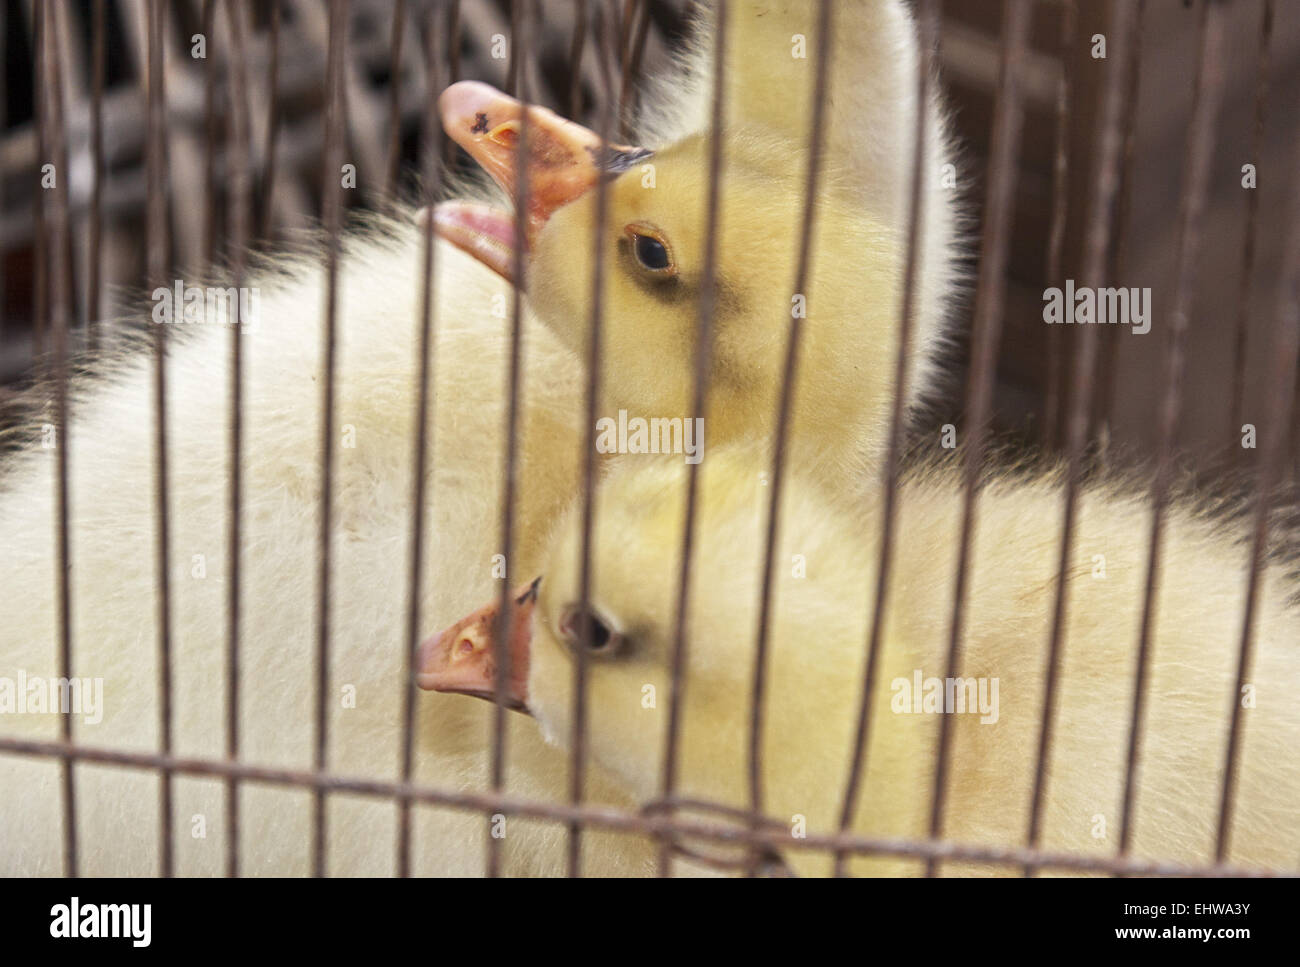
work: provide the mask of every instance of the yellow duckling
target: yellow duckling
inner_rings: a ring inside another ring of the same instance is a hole
[[[819,462],[832,485],[855,477],[883,443],[894,372],[917,106],[916,29],[904,3],[836,4],[830,50],[817,49],[817,3],[741,0],[729,6],[710,400],[704,422],[710,442],[771,440],[791,319],[806,318],[791,434],[796,459]],[[656,149],[614,145],[602,155],[600,137],[541,108],[530,107],[527,129],[530,180],[526,238],[528,299],[537,316],[581,357],[589,344],[596,183],[611,176],[601,259],[605,259],[603,417],[625,409],[632,418],[690,417],[699,304],[705,269],[709,181],[711,14],[686,71],[655,87],[645,128]],[[946,306],[954,289],[954,202],[938,181],[951,153],[938,103],[928,110],[917,315],[908,382],[910,402],[933,383]],[[439,101],[445,128],[512,195],[523,106],[486,85],[464,81],[446,90]],[[514,219],[476,204],[439,207],[436,218],[440,233],[503,274],[510,274]],[[794,292],[804,200],[816,64],[830,57],[824,144],[807,292]]]
[[[962,493],[958,475],[940,467],[907,479],[901,494],[893,576],[871,721],[866,773],[853,831],[921,839],[927,835],[940,711],[955,715],[944,838],[992,847],[1025,843],[1036,757],[1059,539],[1061,488],[1055,477],[992,480],[981,501],[961,664],[951,689],[943,680]],[[1242,700],[1245,721],[1228,861],[1275,870],[1294,869],[1300,850],[1300,769],[1293,751],[1300,740],[1300,711],[1291,699],[1300,683],[1300,614],[1286,599],[1297,590],[1274,565],[1264,571],[1247,694],[1233,695],[1249,545],[1245,534],[1178,508],[1168,520],[1136,791],[1134,857],[1206,863],[1213,850],[1231,703]],[[794,831],[833,832],[838,828],[861,693],[877,557],[878,494],[852,513],[795,476],[783,512],[770,640],[762,771],[766,813]],[[1046,849],[1097,857],[1116,853],[1146,556],[1148,509],[1143,500],[1113,487],[1089,489],[1081,500],[1041,844]],[[664,753],[686,471],[679,462],[628,457],[602,485],[596,508],[588,658],[589,752],[643,802],[659,797]],[[679,795],[746,807],[750,700],[767,504],[766,463],[750,453],[716,452],[702,469],[681,725]],[[579,519],[575,510],[557,528],[535,591],[514,612],[511,701],[530,712],[547,738],[563,746],[570,739],[573,666],[579,642]],[[465,649],[466,629],[493,618],[490,608],[421,646],[422,687],[481,694],[491,691],[491,650]],[[784,859],[802,874],[827,874],[831,861],[820,851],[800,850],[794,837]],[[914,860],[858,859],[856,872],[916,873],[922,866]],[[947,873],[1019,871],[991,865],[947,863]]]
[[[399,776],[416,389],[422,240],[412,223],[380,222],[345,240],[339,292],[332,600],[330,604],[329,769],[340,774],[392,780]],[[240,758],[254,764],[309,770],[313,757],[321,351],[322,272],[315,258],[282,261],[249,283],[259,295],[242,327],[245,358]],[[515,561],[498,561],[511,293],[504,281],[454,247],[438,241],[422,616],[431,624],[443,623],[492,591],[501,568],[525,568],[526,553],[574,491],[582,439],[575,427],[583,382],[575,359],[526,314]],[[70,442],[72,677],[88,682],[71,730],[75,742],[148,752],[159,749],[159,676],[151,356],[146,351],[99,366],[99,380],[74,383]],[[225,756],[229,316],[219,310],[178,326],[168,354],[174,752],[180,756]],[[44,686],[58,679],[54,454],[34,437],[5,459],[0,487],[0,587],[6,589],[0,653],[0,736],[55,740],[61,725]],[[158,777],[153,772],[81,763],[74,768],[81,874],[154,876],[158,871]],[[63,861],[59,762],[0,753],[0,874],[58,875]],[[456,790],[487,789],[490,708],[455,698],[421,705],[414,780]],[[310,793],[250,783],[241,786],[242,873],[297,876],[311,872]],[[327,871],[332,875],[387,874],[395,869],[396,808],[388,801],[337,796],[329,799]],[[177,873],[208,876],[224,870],[224,786],[219,780],[175,778],[174,834]],[[483,869],[486,818],[476,813],[417,807],[413,859],[417,874],[480,875]],[[537,798],[565,799],[564,757],[528,731],[514,728],[509,747],[508,792]],[[504,846],[505,872],[532,874],[565,871],[564,829],[512,820]],[[595,848],[587,867],[594,872],[643,872],[652,858],[650,850]],[[596,774],[591,795],[618,800]],[[446,555],[446,547],[469,548],[465,557]]]

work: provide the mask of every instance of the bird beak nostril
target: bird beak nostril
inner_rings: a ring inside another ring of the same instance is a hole
[[[520,125],[519,121],[508,121],[492,130],[487,136],[489,140],[498,145],[511,151],[515,150],[518,142]]]

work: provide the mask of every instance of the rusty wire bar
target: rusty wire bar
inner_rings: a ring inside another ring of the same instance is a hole
[[[1272,878],[1283,874],[1248,868],[1145,861],[1030,850],[1023,847],[992,847],[943,841],[810,833],[806,838],[793,839],[786,828],[754,830],[741,824],[728,826],[657,816],[658,810],[647,809],[637,813],[601,806],[574,806],[487,793],[451,792],[440,788],[232,762],[226,760],[183,757],[96,747],[67,742],[0,738],[0,752],[40,757],[56,757],[128,768],[164,769],[177,774],[212,777],[234,776],[244,781],[392,799],[404,797],[423,803],[476,812],[498,810],[538,820],[563,823],[577,822],[606,829],[659,837],[689,836],[726,844],[748,844],[799,850],[841,850],[856,854],[985,863],[1011,867],[1032,863],[1040,868],[1146,876],[1219,878],[1226,877]],[[672,799],[663,805],[672,807],[683,803]]]
[[[1254,640],[1253,635],[1262,564],[1269,544],[1269,520],[1273,489],[1279,479],[1288,433],[1288,415],[1296,385],[1297,358],[1300,351],[1300,192],[1293,191],[1289,233],[1284,249],[1278,293],[1277,317],[1271,356],[1270,403],[1257,491],[1255,521],[1235,685],[1229,698],[1231,709],[1229,736],[1224,758],[1224,776],[1214,854],[1216,862],[1222,863],[1228,854],[1237,780],[1238,753],[1243,725],[1241,696],[1250,671]]]
[[[1142,71],[1141,66],[1147,0],[1136,0],[1135,25],[1124,100],[1124,142],[1120,178],[1120,187],[1106,274],[1116,280],[1122,271],[1127,271],[1128,251],[1133,189],[1135,180],[1136,126],[1140,100]],[[1110,423],[1113,417],[1116,395],[1119,339],[1111,335],[1103,340],[1103,348],[1098,357],[1094,381],[1097,385],[1092,418],[1103,446],[1101,452],[1103,458],[1109,445]]]
[[[49,279],[62,278],[66,272],[67,244],[70,234],[67,149],[63,97],[62,66],[58,46],[60,3],[46,7],[33,58],[38,78],[35,111],[41,132],[40,142],[47,151],[40,156],[40,164],[54,164],[54,182],[50,189],[42,189],[37,208],[44,207],[46,191],[52,195],[48,237],[42,241],[48,245]],[[65,285],[52,289],[48,305],[54,357],[53,365],[56,441],[55,503],[58,519],[54,537],[57,551],[56,595],[59,633],[58,648],[59,675],[65,680],[71,678],[72,656],[71,564],[69,478],[68,342],[71,290]],[[77,876],[78,864],[76,826],[75,783],[70,759],[62,758],[61,773],[64,832],[64,864],[69,876]],[[71,714],[60,715],[60,730],[63,742],[72,743]]]
[[[498,621],[494,631],[494,653],[497,657],[490,762],[492,792],[503,790],[505,773],[507,696],[512,657],[508,644],[514,604],[510,575],[514,565],[513,558],[518,455],[517,438],[522,360],[523,297],[527,290],[525,244],[530,197],[528,156],[530,135],[528,68],[533,22],[529,0],[512,0],[511,72],[515,82],[514,96],[522,103],[515,160],[515,245],[513,253],[514,292],[512,297],[511,338],[507,384],[506,444],[504,458],[504,489],[501,514],[502,553],[507,564],[507,575],[502,580],[499,597]],[[500,839],[494,835],[494,821],[489,817],[486,873],[494,878],[500,874]]]
[[[1074,358],[1073,388],[1069,398],[1067,433],[1067,471],[1052,620],[1045,670],[1044,700],[1041,713],[1027,846],[1037,848],[1041,834],[1043,812],[1046,802],[1046,779],[1052,742],[1061,658],[1065,642],[1071,568],[1085,447],[1087,443],[1100,335],[1096,326],[1086,326]],[[1118,185],[1122,138],[1123,90],[1130,40],[1134,33],[1136,7],[1124,0],[1111,0],[1109,24],[1112,34],[1101,111],[1096,120],[1093,190],[1084,242],[1083,284],[1100,288],[1104,280],[1105,264]],[[1032,875],[1033,867],[1026,867],[1025,875]]]
[[[963,456],[965,492],[953,606],[944,680],[953,678],[959,663],[971,547],[975,530],[978,492],[981,488],[981,469],[1002,319],[1007,258],[1015,196],[1016,167],[1024,115],[1019,71],[1027,48],[1030,17],[1029,0],[1006,0],[1003,19],[1003,37],[999,83],[993,122],[989,182],[981,244],[980,267],[974,314],[970,373],[968,377],[966,407],[968,438]],[[946,796],[946,783],[950,753],[952,716],[942,714],[929,828],[930,838],[940,839]],[[926,876],[934,876],[938,870],[935,859],[926,863]]]
[[[450,76],[447,83],[453,83],[460,79],[461,71],[461,53],[459,32],[460,28],[460,16],[461,4],[460,0],[450,0],[447,4],[447,24],[448,52],[450,56]]]
[[[33,350],[35,375],[39,378],[44,375],[47,364],[45,357],[45,334],[49,324],[49,295],[50,297],[48,231],[43,201],[38,199],[34,207],[35,222],[33,324]],[[40,92],[33,92],[33,111],[35,115],[37,134],[37,152],[43,166],[50,155],[48,141],[48,120],[45,115],[46,98],[42,95],[49,87],[42,83]],[[47,5],[43,2],[32,5],[33,43],[33,72],[39,72],[44,62]],[[43,177],[43,172],[38,172],[38,176]]]
[[[47,26],[51,35],[50,43],[54,45],[52,56],[58,68],[51,72],[51,98],[57,98],[60,119],[66,116],[66,100],[63,93],[64,85],[64,70],[71,70],[64,63],[69,36],[61,11],[66,8],[56,2],[51,2],[47,16]],[[59,260],[49,262],[59,270],[50,274],[50,284],[67,294],[66,311],[69,330],[78,323],[79,308],[73,276],[76,259],[70,227],[63,235],[63,251]],[[69,161],[68,130],[65,121],[59,120],[60,129],[57,145],[52,146],[50,158],[59,170],[60,180],[64,173],[71,173],[72,167]],[[55,299],[64,297],[51,289],[51,307]]]
[[[166,376],[167,324],[154,326],[155,459],[156,541],[156,568],[157,572],[160,716],[160,746],[163,754],[170,754],[172,747],[172,665],[170,567],[170,533],[168,447],[166,416],[167,385]],[[170,259],[167,214],[165,123],[165,93],[163,87],[163,32],[165,9],[161,0],[146,0],[147,68],[148,99],[146,164],[148,189],[147,208],[147,272],[150,285],[163,284]],[[172,797],[172,775],[166,767],[161,770],[160,817],[160,840],[161,874],[168,878],[173,874]]]
[[[1250,310],[1250,295],[1255,276],[1259,201],[1259,190],[1257,186],[1247,192],[1247,207],[1236,323],[1234,335],[1232,403],[1227,439],[1228,452],[1235,455],[1240,454],[1240,436],[1243,419],[1245,398],[1246,356]],[[1257,167],[1262,159],[1267,104],[1270,82],[1271,41],[1274,19],[1274,0],[1263,0],[1259,39],[1259,61],[1257,71],[1254,105],[1254,122],[1251,137],[1250,159]]]
[[[704,254],[697,320],[694,383],[691,417],[695,421],[704,418],[708,396],[713,344],[712,319],[716,296],[717,244],[716,231],[720,201],[724,123],[724,85],[728,0],[717,0],[714,24],[708,190],[706,209]],[[661,781],[662,797],[668,800],[675,790],[680,740],[679,735],[687,643],[686,632],[698,496],[698,465],[689,464],[687,475],[685,518],[682,537],[676,611],[674,621],[668,729]],[[662,877],[669,875],[672,846],[670,839],[661,844],[658,873]]]
[[[620,65],[626,62],[629,49],[629,28],[638,0],[612,0],[613,18],[617,28],[618,38],[617,44],[618,60]]]
[[[519,50],[522,29],[521,24],[522,6],[527,0],[510,0],[509,13],[511,34],[510,38],[506,85],[507,91],[511,96],[521,100],[519,87],[521,83],[520,79]]]
[[[583,416],[586,428],[582,458],[581,556],[579,570],[579,647],[575,649],[573,715],[571,742],[569,797],[574,806],[581,806],[586,772],[587,728],[587,653],[592,637],[591,615],[589,610],[592,579],[591,545],[594,522],[594,494],[596,467],[596,414],[601,386],[603,309],[605,277],[605,248],[608,201],[607,178],[598,178],[596,186],[596,201],[592,231],[593,270],[592,275],[592,303],[587,360],[587,377]],[[594,19],[597,38],[596,53],[603,89],[599,110],[598,130],[603,158],[607,152],[613,123],[615,92],[610,61],[612,57],[612,22],[598,6]],[[581,824],[573,823],[569,825],[568,876],[578,877],[581,869]]]
[[[400,764],[401,782],[410,783],[414,760],[416,703],[416,657],[420,636],[426,494],[426,473],[435,445],[428,428],[431,403],[437,399],[429,389],[434,366],[434,281],[436,265],[435,220],[432,210],[424,221],[421,239],[421,276],[417,325],[418,362],[413,453],[412,509],[410,537],[407,621],[404,643],[406,672],[402,694],[403,736]],[[425,125],[427,140],[423,148],[423,181],[429,206],[435,204],[441,189],[442,168],[439,162],[443,129],[437,121],[437,97],[443,65],[437,53],[437,27],[430,23],[422,33],[426,63]],[[411,798],[401,798],[398,803],[397,871],[402,878],[411,876]]]
[[[204,62],[205,160],[205,200],[202,223],[203,258],[205,271],[211,271],[216,256],[217,238],[216,218],[217,200],[216,146],[217,140],[215,30],[216,0],[204,0],[201,17],[202,27],[206,41],[214,49]]]
[[[1289,472],[1296,481],[1300,481],[1300,385],[1298,385],[1296,392],[1293,396],[1292,424],[1290,434],[1290,463]]]
[[[56,3],[51,3],[48,18],[58,69],[52,76],[54,86],[50,95],[58,99],[58,108],[61,117],[66,117],[66,99],[63,94],[65,70],[72,70],[65,63],[65,53],[71,42],[67,26],[60,11],[66,8]],[[67,324],[70,331],[77,324],[80,312],[74,281],[76,257],[70,225],[69,230],[64,233],[63,252],[57,263],[50,262],[60,270],[50,276],[51,285],[61,288],[67,295]],[[68,138],[68,127],[65,121],[60,121],[61,129],[58,145],[52,151],[51,157],[60,171],[70,173],[72,169],[69,159]],[[51,291],[51,299],[57,298]]]
[[[891,404],[889,438],[883,477],[884,490],[879,547],[879,561],[861,695],[856,723],[854,744],[839,821],[839,832],[844,833],[850,829],[857,807],[862,779],[865,774],[870,721],[892,564],[898,488],[898,467],[901,455],[907,368],[915,322],[917,280],[920,262],[920,226],[925,180],[925,151],[939,20],[938,0],[921,0],[917,9],[918,50],[916,118],[908,208],[909,224],[900,318],[899,343],[894,366],[894,391]],[[835,857],[835,876],[845,876],[847,853],[837,850]]]
[[[401,157],[401,86],[399,82],[406,8],[406,0],[395,0],[390,40],[389,117],[388,148],[384,192],[386,199],[390,200],[394,197],[397,187]]]
[[[318,565],[315,769],[324,771],[328,749],[329,611],[331,585],[334,429],[334,408],[337,361],[337,290],[341,250],[342,190],[340,175],[343,162],[344,107],[344,56],[349,12],[347,0],[331,0],[329,11],[326,120],[322,203],[327,240],[326,285],[324,300],[323,363],[324,369],[320,447],[321,493],[318,544]],[[318,877],[326,875],[326,814],[324,789],[316,790],[313,815],[313,874]]]
[[[1160,571],[1160,552],[1174,460],[1174,447],[1180,409],[1188,317],[1196,279],[1196,264],[1214,149],[1213,135],[1224,88],[1223,40],[1227,6],[1219,0],[1205,0],[1198,27],[1200,51],[1196,68],[1191,121],[1187,143],[1187,158],[1180,201],[1179,236],[1174,304],[1166,348],[1164,395],[1160,413],[1157,463],[1151,489],[1152,515],[1126,767],[1122,818],[1120,856],[1128,855],[1132,842],[1137,769],[1145,711],[1146,689],[1151,654],[1156,594]]]
[[[4,137],[7,130],[7,100],[8,96],[7,75],[10,66],[7,55],[7,23],[4,18],[0,18],[0,138]],[[5,322],[6,288],[5,257],[4,246],[0,243],[0,346],[3,346]],[[0,170],[0,200],[4,199],[4,172]]]
[[[749,737],[749,804],[756,823],[763,812],[761,772],[763,727],[774,568],[774,555],[780,528],[780,501],[783,491],[789,428],[803,332],[803,319],[792,310],[775,421],[772,472],[755,654],[751,686],[752,692]],[[823,135],[830,62],[832,58],[832,5],[830,0],[819,0],[816,39],[818,54],[811,109],[812,119],[809,131],[809,155],[799,233],[799,254],[792,292],[804,296],[807,302],[812,234],[817,211],[817,184],[822,164]]]
[[[445,5],[447,48],[449,59],[449,74],[446,82],[449,86],[460,79],[461,70],[460,49],[460,0],[451,0]],[[447,138],[443,140],[444,148],[444,163],[449,167],[455,164],[457,157],[457,145],[453,139]]]
[[[226,756],[234,762],[239,756],[239,697],[241,609],[240,605],[243,430],[243,329],[242,300],[238,297],[246,281],[246,252],[250,238],[252,187],[251,127],[243,9],[239,0],[225,0],[232,51],[227,59],[231,92],[230,135],[226,169],[230,177],[229,225],[233,249],[232,280],[236,294],[235,319],[227,321],[231,327],[229,444],[230,458],[227,546],[228,564],[227,592],[226,721]],[[237,877],[239,868],[239,805],[237,781],[232,777],[226,785],[226,876]]]
[[[103,93],[105,84],[106,48],[105,0],[94,0],[91,37],[92,53],[91,77],[92,97],[90,120],[90,146],[92,158],[92,184],[88,215],[88,272],[86,294],[87,348],[92,351],[98,349],[102,310],[102,200],[104,173],[103,112]]]
[[[1065,233],[1068,211],[1070,180],[1069,149],[1069,126],[1072,108],[1072,51],[1076,35],[1077,0],[1061,0],[1059,45],[1061,65],[1061,74],[1057,85],[1054,142],[1052,211],[1047,259],[1047,278],[1052,285],[1061,281]],[[1064,409],[1067,367],[1064,346],[1065,336],[1061,327],[1051,326],[1048,332],[1048,357],[1042,434],[1048,448],[1056,448],[1060,435],[1061,416]]]
[[[446,5],[447,24],[446,29],[450,74],[448,78],[448,85],[460,79],[461,71],[460,20],[461,0],[451,0]]]
[[[279,40],[282,13],[280,0],[272,0],[270,6],[271,16],[270,27],[268,77],[267,87],[268,95],[268,109],[265,163],[263,169],[260,196],[260,220],[258,228],[259,239],[266,240],[271,236],[273,217],[273,201],[277,156],[277,143],[280,120],[280,108],[278,92],[279,80]]]
[[[625,45],[622,57],[619,101],[620,136],[625,142],[632,137],[631,113],[635,102],[635,85],[647,41],[650,16],[649,9],[649,0],[629,0],[628,18],[624,24],[625,34]]]
[[[578,122],[582,113],[582,61],[585,48],[587,28],[587,0],[576,0],[575,21],[569,54],[570,80],[569,103],[570,107],[569,118]]]

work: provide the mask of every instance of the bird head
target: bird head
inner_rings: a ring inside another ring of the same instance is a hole
[[[542,108],[525,106],[486,85],[464,81],[447,89],[439,100],[444,127],[517,202],[521,121],[527,112],[527,199],[522,242],[529,304],[540,319],[580,356],[585,355],[592,325],[596,260],[603,261],[602,329],[603,409],[620,406],[647,416],[690,416],[701,305],[709,281],[710,135],[694,134],[653,152],[629,145],[605,145],[599,136]],[[810,268],[801,293],[795,291],[805,204],[808,147],[755,123],[730,126],[724,133],[713,257],[709,433],[718,444],[739,436],[771,437],[791,322],[802,320],[802,350],[794,413],[796,440],[816,441],[822,456],[848,454],[879,443],[891,393],[899,313],[902,237],[856,201],[830,160],[823,167],[814,207]],[[515,217],[480,204],[457,202],[439,205],[435,217],[438,232],[510,279],[515,265]],[[596,234],[600,181],[606,182],[605,216],[598,239]]]
[[[575,667],[586,657],[586,736],[591,756],[644,802],[656,798],[660,789],[672,694],[686,467],[677,460],[629,456],[621,458],[596,491],[590,563],[591,584],[585,603],[581,592],[582,518],[580,501],[558,522],[543,558],[541,578],[512,592],[506,628],[494,602],[420,645],[418,683],[426,689],[492,698],[498,667],[496,647],[503,642],[510,651],[510,674],[502,701],[533,716],[550,742],[567,748],[573,733]],[[802,486],[785,504],[793,543],[778,549],[778,561],[789,562],[792,546],[817,564],[795,578],[784,563],[777,571],[769,658],[772,683],[766,703],[765,758],[773,806],[830,822],[851,738],[866,618],[861,601],[867,553],[810,489]],[[726,449],[716,451],[702,468],[682,671],[677,788],[685,795],[738,804],[746,802],[751,685],[756,645],[768,488],[763,476],[764,461],[735,457]]]

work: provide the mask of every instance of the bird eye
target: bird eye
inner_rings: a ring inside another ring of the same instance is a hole
[[[623,647],[624,637],[612,629],[607,622],[593,610],[588,609],[586,613],[589,624],[588,639],[583,641],[584,631],[582,618],[583,612],[576,604],[565,609],[560,625],[561,633],[571,648],[585,647],[587,652],[591,656],[608,657],[616,653]]]
[[[676,268],[670,251],[666,242],[658,232],[645,226],[637,225],[629,225],[626,230],[627,237],[631,244],[633,254],[641,267],[651,272],[661,275],[675,275]]]

